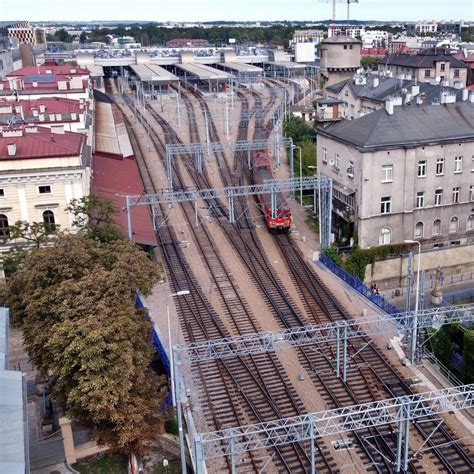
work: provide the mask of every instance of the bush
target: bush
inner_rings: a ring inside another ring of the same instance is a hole
[[[177,436],[179,434],[179,430],[177,421],[174,417],[173,419],[170,419],[165,422],[165,429],[167,433],[172,434]]]

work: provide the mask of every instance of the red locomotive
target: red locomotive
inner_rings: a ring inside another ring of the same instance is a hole
[[[264,213],[265,220],[270,232],[281,233],[287,233],[291,224],[291,211],[285,198],[282,193],[276,193],[276,198],[275,215],[272,216],[271,207],[271,194],[260,194],[258,197]],[[253,176],[255,184],[263,184],[265,180],[273,180],[274,178],[271,169],[271,165],[267,150],[256,150],[253,155]]]

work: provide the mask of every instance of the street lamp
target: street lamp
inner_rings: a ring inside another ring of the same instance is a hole
[[[419,302],[420,280],[420,276],[421,254],[421,242],[414,240],[404,240],[404,243],[411,244],[417,243],[419,248],[418,251],[417,274],[416,296],[415,303],[415,312],[413,320],[413,325],[411,345],[410,360],[411,365],[413,366],[415,362],[415,354],[417,341],[418,319]]]
[[[189,290],[182,290],[175,293],[169,294],[167,297],[166,305],[167,313],[168,338],[169,351],[170,371],[171,386],[172,388],[171,393],[172,391],[172,404],[174,408],[176,405],[175,383],[174,378],[174,364],[172,350],[171,330],[170,319],[170,313],[169,304],[170,298],[177,296],[183,296],[191,294]]]

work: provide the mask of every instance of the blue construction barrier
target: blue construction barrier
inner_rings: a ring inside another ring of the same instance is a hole
[[[153,325],[152,332],[152,342],[158,356],[161,361],[169,380],[171,375],[170,361],[167,353],[158,335],[154,326]],[[167,409],[172,406],[172,391],[171,386],[168,393],[163,401],[163,407],[161,408]],[[143,303],[138,292],[134,292],[135,294],[135,306],[138,308],[145,308]],[[149,318],[148,310],[144,310],[146,316]]]
[[[363,283],[359,278],[349,273],[337,264],[321,251],[320,256],[320,261],[336,275],[357,291],[362,294],[379,307],[386,312],[390,314],[399,314],[400,310],[395,306],[387,301],[383,296],[377,294]]]

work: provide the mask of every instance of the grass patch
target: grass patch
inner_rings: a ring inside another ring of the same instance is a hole
[[[124,456],[119,454],[105,453],[107,454],[98,455],[79,461],[72,466],[74,469],[82,474],[127,474],[127,458]]]
[[[180,469],[180,465],[179,461],[171,460],[169,460],[169,463],[167,467],[165,467],[160,463],[156,463],[152,468],[150,472],[150,474],[178,474],[182,471]]]

